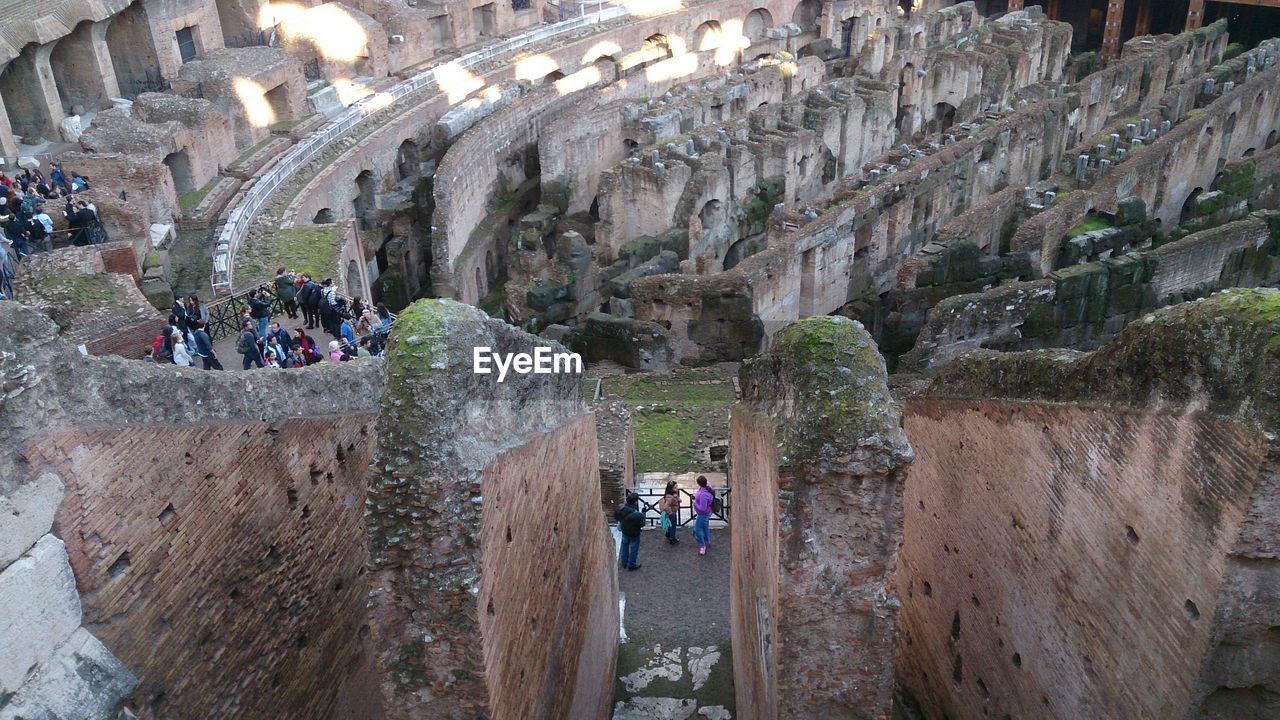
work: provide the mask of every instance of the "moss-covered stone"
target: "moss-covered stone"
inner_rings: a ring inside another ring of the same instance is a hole
[[[802,319],[785,327],[776,334],[769,351],[744,363],[740,372],[744,397],[778,420],[779,455],[782,465],[862,465],[856,472],[881,473],[891,470],[884,463],[906,462],[912,454],[900,426],[900,411],[890,396],[884,362],[869,334],[860,323],[837,315]]]

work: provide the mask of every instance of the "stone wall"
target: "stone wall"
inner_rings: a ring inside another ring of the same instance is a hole
[[[26,677],[5,677],[4,696],[22,686],[0,711],[38,718],[40,709],[66,717],[101,718],[124,699],[139,717],[236,715],[322,718],[341,704],[367,708],[353,717],[374,717],[377,706],[358,696],[371,682],[361,664],[364,587],[363,496],[373,410],[383,384],[380,361],[359,362],[286,373],[213,373],[81,355],[57,334],[57,325],[29,307],[0,301],[0,344],[10,350],[3,359],[5,424],[0,429],[0,497],[6,565],[24,553],[40,551],[18,569],[50,578],[41,592],[19,586],[19,598],[47,610],[16,618],[34,634],[18,636],[5,630],[1,668],[19,667]],[[349,393],[340,412],[332,405],[335,386]]]
[[[617,624],[617,593],[612,544],[602,517],[594,420],[583,408],[581,376],[565,374],[508,376],[505,381],[472,372],[473,347],[489,346],[496,352],[529,352],[537,340],[464,305],[450,301],[420,301],[399,317],[391,338],[388,388],[378,426],[379,447],[370,488],[368,529],[374,578],[370,613],[387,718],[431,717],[440,718],[602,717],[611,695]],[[537,601],[524,603],[525,592],[537,592]]]
[[[1274,711],[1280,571],[1274,552],[1280,533],[1275,524],[1275,374],[1280,366],[1274,350],[1280,294],[1273,291],[1235,291],[1157,313],[1151,322],[1135,324],[1096,352],[978,353],[951,365],[926,392],[907,401],[905,425],[920,458],[909,473],[900,577],[902,642],[897,659],[899,678],[926,717],[1245,717]]]
[[[738,715],[744,718],[889,718],[893,681],[889,668],[895,645],[897,605],[891,587],[901,529],[903,480],[912,452],[888,393],[885,369],[870,337],[859,324],[844,318],[811,318],[788,326],[778,333],[769,351],[744,364],[740,372],[743,402],[733,408],[729,455],[734,510],[730,605]]]
[[[904,367],[924,371],[935,371],[970,349],[983,348],[1021,350],[1054,347],[1092,349],[1155,308],[1197,298],[1223,288],[1271,286],[1280,281],[1280,220],[1272,214],[1258,212],[1243,220],[1196,233],[1153,249],[1078,265],[1054,272],[1044,279],[1011,283],[985,292],[954,295],[939,302],[930,312],[911,351],[903,356]]]

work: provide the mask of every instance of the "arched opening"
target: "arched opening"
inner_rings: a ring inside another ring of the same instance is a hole
[[[190,159],[186,150],[182,149],[170,154],[164,158],[163,162],[170,172],[177,195],[181,197],[197,190],[191,168]]]
[[[397,182],[418,175],[420,167],[420,151],[417,143],[408,138],[400,145],[397,153],[396,166]]]
[[[163,89],[163,84],[147,13],[142,0],[138,0],[112,19],[105,36],[121,94],[128,99],[147,91]]]
[[[652,52],[659,52],[663,57],[667,57],[671,55],[671,51],[669,41],[666,35],[660,33],[656,33],[646,38],[641,47],[641,51]]]
[[[899,108],[895,124],[900,137],[910,134],[915,132],[914,121],[918,91],[917,74],[914,64],[906,63],[901,71],[900,81]],[[910,119],[910,123],[906,122]]]
[[[822,6],[819,0],[801,0],[794,10],[791,21],[800,27],[803,32],[810,32],[817,31],[818,29]]]
[[[727,250],[723,264],[723,270],[727,271],[733,268],[748,256],[749,244],[747,239],[743,239],[732,244]]]
[[[12,131],[27,144],[38,144],[40,139],[57,139],[57,125],[61,118],[54,115],[55,109],[48,106],[40,89],[42,84],[37,71],[36,54],[41,50],[34,44],[29,44],[9,64],[0,75],[0,94],[3,98]]]
[[[746,38],[753,41],[763,39],[767,31],[774,26],[773,19],[771,14],[767,9],[760,8],[751,11],[744,20],[743,33]]]
[[[721,46],[722,31],[720,23],[714,20],[710,20],[699,25],[694,34],[694,42],[693,47],[696,52],[705,52],[717,50]]]
[[[335,217],[333,211],[329,208],[322,208],[313,217],[312,223],[317,225],[324,224],[331,224],[335,222]]]
[[[600,218],[600,207],[599,198],[597,195],[592,201],[589,210],[589,215],[593,222],[599,222]]]
[[[937,103],[935,107],[934,117],[930,124],[930,133],[942,133],[947,131],[955,123],[956,108],[947,102]]]
[[[542,78],[542,84],[546,85],[550,85],[564,78],[565,74],[558,70],[553,70]]]
[[[1180,223],[1186,223],[1196,217],[1196,201],[1203,191],[1202,187],[1196,187],[1188,196],[1183,204],[1180,216]]]
[[[372,172],[367,169],[358,174],[355,180],[357,193],[353,201],[354,214],[362,230],[369,227],[369,217],[375,209],[375,182]]]
[[[1244,158],[1252,158],[1256,153],[1256,148],[1251,147],[1245,150],[1242,156]]]
[[[1272,130],[1268,135],[1266,140],[1265,147],[1267,150],[1273,147],[1277,144],[1278,135],[1276,130]]]
[[[480,267],[476,267],[474,270],[475,292],[476,301],[477,305],[484,298],[487,293],[482,275],[482,271]]]
[[[485,257],[485,277],[491,281],[496,278],[495,273],[494,259],[492,250],[487,250]]]
[[[111,106],[111,101],[93,49],[93,22],[85,21],[77,25],[73,33],[58,40],[50,56],[50,63],[55,83],[61,100],[64,113],[71,115],[81,115]]]
[[[914,7],[918,0],[898,0],[898,6],[901,12],[900,14],[904,16],[908,15],[913,11]]]

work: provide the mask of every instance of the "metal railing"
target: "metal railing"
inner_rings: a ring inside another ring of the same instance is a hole
[[[206,331],[214,342],[240,333],[242,329],[242,310],[249,306],[249,296],[259,288],[251,288],[237,294],[208,303],[209,316]],[[272,283],[263,283],[262,287],[271,298],[270,318],[286,313],[284,303],[280,300]],[[345,299],[348,308],[354,307],[355,299],[343,293],[335,293],[339,297]],[[397,315],[391,314],[392,321],[396,319]],[[365,303],[366,308],[372,307]]]
[[[639,498],[641,509],[646,514],[646,526],[659,526],[661,522],[661,513],[657,507],[657,503],[664,495],[663,488],[650,488],[630,489],[626,491],[633,493]],[[683,501],[676,514],[676,523],[678,527],[683,527],[693,522],[697,518],[692,508],[692,504],[695,494],[681,487],[679,492],[688,499],[688,507]],[[716,497],[722,501],[722,506],[720,512],[713,511],[709,517],[728,523],[730,508],[730,497],[731,489],[727,487],[715,490]]]
[[[318,132],[295,146],[255,183],[229,215],[219,237],[215,250],[211,283],[216,292],[227,293],[232,289],[235,257],[256,218],[278,187],[295,176],[298,169],[322,152],[333,142],[381,110],[408,95],[431,85],[436,82],[436,67],[418,74],[388,90],[359,100]],[[467,54],[449,63],[445,67],[469,68],[537,42],[585,27],[622,17],[629,14],[624,7],[611,7],[600,12],[537,28],[531,31]]]

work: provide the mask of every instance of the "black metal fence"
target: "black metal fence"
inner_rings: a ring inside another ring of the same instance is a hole
[[[204,99],[203,83],[197,83],[177,91],[173,90],[172,83],[156,70],[127,78],[120,83],[120,88],[123,95],[130,98],[135,98],[139,95],[149,92],[162,93],[169,93],[190,99]]]
[[[533,5],[532,0],[512,0],[512,4],[513,10],[518,11],[531,9]]]
[[[305,63],[303,66],[304,77],[309,81],[313,81],[322,79],[321,69],[319,59],[317,58]]]
[[[260,46],[271,46],[274,33],[273,27],[267,29],[245,32],[224,39],[224,45],[228,48],[240,48]]]
[[[657,507],[657,503],[664,495],[664,489],[654,487],[628,490],[638,496],[641,509],[646,515],[646,525],[656,527],[661,525],[661,513]],[[692,502],[695,494],[680,487],[681,495],[688,498],[688,506],[682,499],[682,503],[676,514],[677,526],[682,527],[690,524],[695,520],[696,516],[692,509]],[[727,523],[730,510],[730,498],[731,488],[716,489],[716,496],[722,500],[722,507],[720,512],[712,512],[711,517]]]

